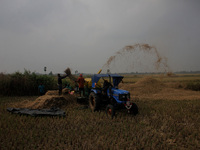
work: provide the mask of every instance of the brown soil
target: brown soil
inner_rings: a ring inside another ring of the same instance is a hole
[[[200,92],[198,91],[185,90],[183,85],[169,84],[164,83],[161,81],[157,80],[150,77],[146,77],[133,84],[121,84],[120,83],[119,88],[129,91],[130,91],[131,94],[133,99],[137,99],[142,100],[142,99],[155,100],[200,100]]]
[[[21,108],[38,109],[43,109],[58,108],[62,108],[66,107],[69,103],[71,103],[75,102],[76,98],[75,95],[72,95],[68,94],[68,90],[67,89],[63,89],[63,94],[59,96],[57,90],[54,90],[46,92],[46,94],[37,98],[36,100],[32,101],[28,101],[28,100],[13,104],[12,106],[15,107]]]

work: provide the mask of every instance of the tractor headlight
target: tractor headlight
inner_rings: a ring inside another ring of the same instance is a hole
[[[122,100],[126,98],[125,94],[119,94],[119,100]]]
[[[127,101],[127,99],[130,99],[130,93],[126,94],[119,94],[119,100],[123,101]]]

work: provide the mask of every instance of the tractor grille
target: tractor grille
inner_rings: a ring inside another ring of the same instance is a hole
[[[119,100],[122,101],[127,101],[127,99],[130,99],[130,94],[119,94]]]

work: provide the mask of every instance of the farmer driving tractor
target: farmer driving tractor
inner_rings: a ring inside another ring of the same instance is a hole
[[[103,88],[102,91],[103,95],[107,95],[107,89],[111,86],[112,86],[110,82],[107,81],[109,80],[104,80]]]

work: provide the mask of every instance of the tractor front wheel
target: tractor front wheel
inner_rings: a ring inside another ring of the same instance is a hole
[[[134,115],[137,115],[138,113],[138,108],[136,104],[134,103],[132,103],[132,107],[130,109],[130,113]]]
[[[99,109],[100,102],[100,98],[93,92],[91,94],[90,92],[89,99],[89,105],[90,107],[93,112]]]
[[[107,105],[106,109],[106,113],[107,117],[111,118],[112,120],[115,115],[115,111],[114,106],[109,104],[110,105]]]

